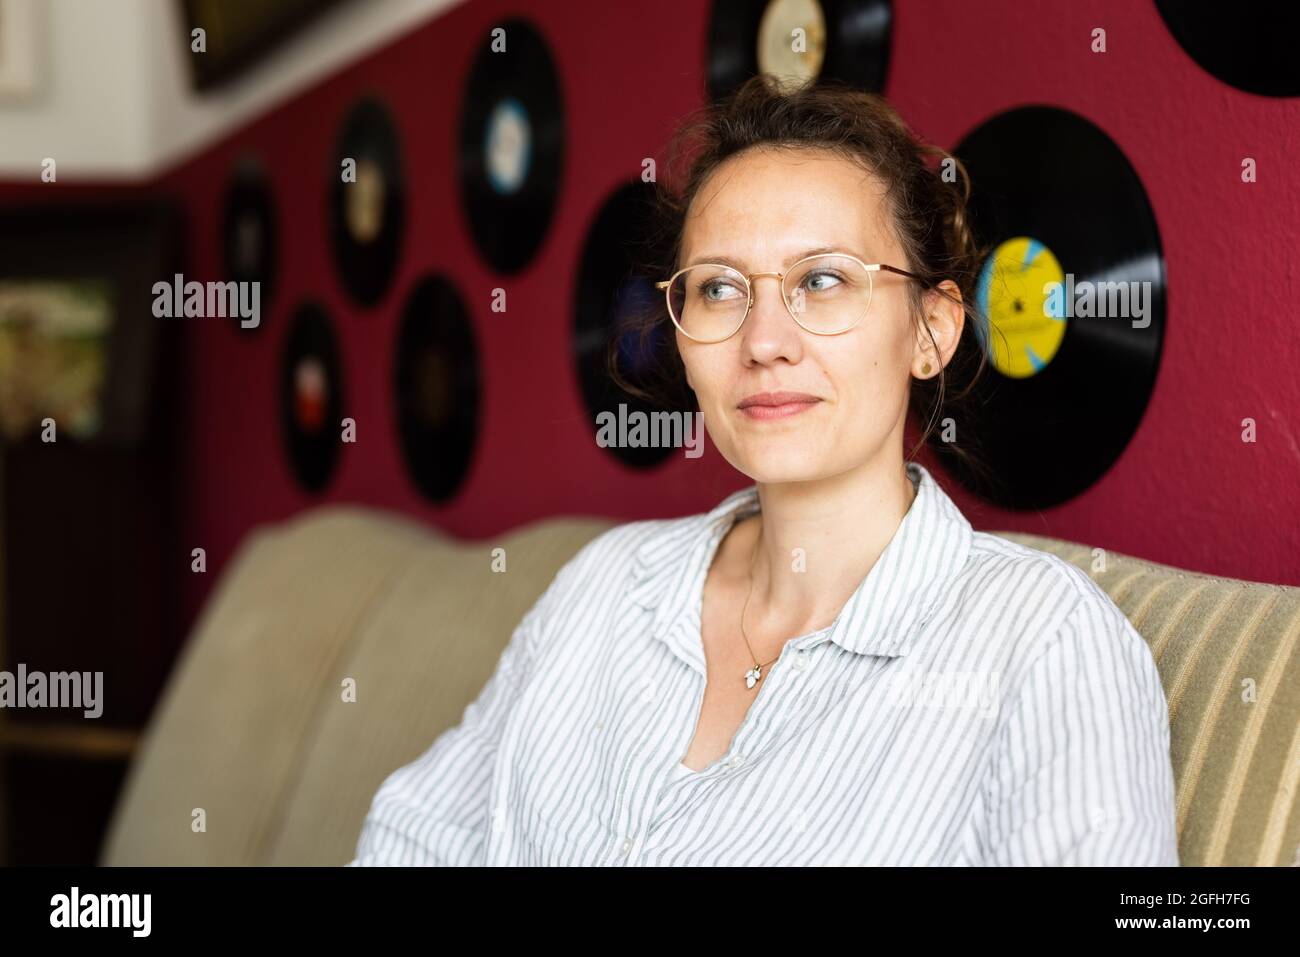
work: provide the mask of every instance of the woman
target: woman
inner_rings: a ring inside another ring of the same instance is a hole
[[[964,224],[965,174],[956,161],[918,142],[881,98],[829,84],[788,93],[757,77],[677,141],[698,145],[684,189],[661,195],[675,228],[671,267],[660,274],[673,367],[684,375],[717,450],[755,482],[700,516],[622,524],[597,537],[564,566],[519,626],[481,696],[417,761],[390,774],[374,798],[352,864],[729,865],[1150,865],[1178,863],[1166,701],[1148,646],[1088,575],[1055,556],[975,531],[923,466],[902,457],[908,408],[925,412],[929,427],[954,412],[946,377],[983,356],[967,316],[979,255]]]

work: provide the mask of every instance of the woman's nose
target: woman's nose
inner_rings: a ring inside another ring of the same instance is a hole
[[[792,320],[785,303],[778,274],[758,274],[772,278],[772,282],[758,282],[751,279],[750,293],[752,301],[743,331],[748,349],[756,359],[769,360],[777,353],[787,352],[798,346],[790,340],[798,340],[798,327]]]
[[[787,320],[790,318],[784,298],[782,283],[782,275],[778,273],[760,273],[750,277],[750,319],[754,318],[753,313],[758,312],[769,313],[778,320],[783,318]],[[770,277],[771,282],[761,283],[755,280]]]

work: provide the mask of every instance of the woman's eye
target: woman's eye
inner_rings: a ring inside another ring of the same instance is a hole
[[[838,284],[842,281],[840,277],[830,272],[815,272],[806,277],[803,284],[810,292],[819,292],[824,291]]]
[[[702,288],[704,298],[714,302],[723,301],[728,292],[737,292],[734,285],[720,280],[714,280],[704,284]]]

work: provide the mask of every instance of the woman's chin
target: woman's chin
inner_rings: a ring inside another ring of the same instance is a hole
[[[778,454],[746,456],[739,462],[732,460],[733,466],[757,483],[770,484],[813,481],[830,474],[831,470],[823,466],[819,457],[806,454],[782,453]]]

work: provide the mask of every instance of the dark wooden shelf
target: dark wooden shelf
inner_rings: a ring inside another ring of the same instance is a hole
[[[126,728],[89,728],[79,725],[24,724],[0,720],[0,751],[19,751],[75,757],[118,759],[128,758],[135,752],[140,736],[139,730]]]

